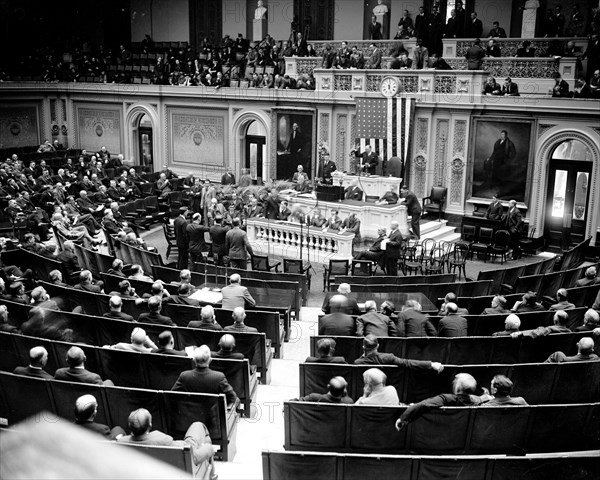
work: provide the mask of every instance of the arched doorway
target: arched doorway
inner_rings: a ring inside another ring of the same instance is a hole
[[[142,165],[147,167],[153,172],[157,167],[152,163],[155,157],[161,157],[161,153],[157,141],[159,139],[160,127],[160,123],[155,110],[152,106],[143,104],[135,104],[128,108],[125,117],[126,132],[125,139],[125,157],[133,165]]]
[[[244,160],[242,164],[245,169],[249,172],[252,178],[263,179],[263,167],[267,157],[266,140],[266,130],[261,122],[254,120],[248,124],[245,135],[244,149],[245,153]]]
[[[137,135],[137,147],[135,150],[137,157],[135,158],[136,164],[146,166],[151,166],[153,161],[153,133],[152,122],[150,118],[147,114],[143,114],[139,120]]]
[[[548,249],[553,250],[568,248],[572,244],[582,242],[585,238],[587,225],[590,218],[589,206],[591,181],[593,164],[592,153],[584,143],[575,139],[568,139],[555,146],[550,155],[547,189],[544,234]]]

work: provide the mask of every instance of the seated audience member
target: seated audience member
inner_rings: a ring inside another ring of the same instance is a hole
[[[60,309],[55,301],[50,299],[50,297],[47,292],[43,287],[40,286],[35,288],[31,292],[31,305],[35,307],[56,310],[60,310]]]
[[[223,327],[215,320],[214,308],[210,305],[207,305],[201,308],[201,320],[190,321],[188,324],[188,328],[199,328],[209,330],[222,331]]]
[[[330,229],[335,231],[339,231],[341,227],[342,223],[342,219],[340,218],[337,210],[332,210],[331,213],[331,217],[324,223],[323,227],[324,231],[326,229]]]
[[[304,192],[308,185],[309,179],[308,175],[303,171],[303,166],[298,164],[297,169],[292,178],[292,182],[296,191]]]
[[[387,231],[385,227],[381,228],[378,228],[378,236],[369,249],[357,252],[355,256],[355,260],[370,260],[374,262],[379,262],[383,258],[384,252],[381,248],[381,243],[387,236]]]
[[[19,328],[9,323],[8,318],[8,310],[6,305],[0,305],[0,332],[13,333],[20,333]]]
[[[501,95],[501,87],[496,81],[495,79],[491,74],[487,79],[483,89],[482,91],[483,95]]]
[[[577,344],[578,352],[575,356],[568,356],[560,350],[553,353],[546,359],[544,363],[557,363],[570,362],[591,361],[600,360],[600,357],[594,353],[594,341],[589,337],[582,337]]]
[[[117,258],[112,262],[111,267],[108,271],[107,273],[111,275],[118,276],[123,278],[127,278],[123,270],[124,265],[122,260]]]
[[[523,295],[522,300],[515,302],[510,312],[517,313],[524,313],[536,311],[545,311],[544,307],[539,303],[537,301],[537,297],[536,293],[532,292],[528,292]]]
[[[425,413],[431,410],[446,406],[469,406],[480,405],[482,402],[481,398],[475,394],[477,387],[477,382],[470,374],[464,373],[459,373],[454,378],[452,385],[453,394],[443,394],[435,396],[414,404],[408,407],[396,422],[396,429],[401,430],[409,423],[417,419]]]
[[[129,321],[133,322],[134,318],[130,315],[122,312],[122,306],[123,302],[121,296],[114,295],[109,298],[109,307],[110,311],[104,314],[103,317],[116,319],[121,320]]]
[[[135,264],[134,263],[131,267],[131,275],[127,278],[141,281],[154,282],[153,278],[145,274],[145,273],[141,265]]]
[[[307,402],[326,403],[353,404],[354,402],[347,394],[347,383],[343,377],[338,376],[330,379],[327,387],[328,391],[326,394],[312,393],[304,397],[300,397],[297,401]]]
[[[482,315],[488,315],[505,314],[510,312],[506,308],[507,301],[505,297],[501,295],[497,295],[492,298],[491,307],[485,308],[481,314]]]
[[[358,186],[359,181],[355,178],[349,186],[345,188],[345,193],[344,198],[346,199],[362,201],[364,194],[363,190]]]
[[[175,326],[175,324],[170,317],[162,315],[160,313],[162,306],[162,301],[160,297],[156,296],[153,296],[148,299],[148,304],[149,312],[140,314],[138,318],[138,322],[143,323],[158,324],[171,326]]]
[[[589,87],[593,98],[599,98],[600,96],[600,70],[595,70],[592,77],[591,76]]]
[[[30,300],[29,296],[25,292],[25,285],[21,282],[14,282],[9,285],[8,289],[8,293],[4,297],[5,299],[16,303],[29,304]]]
[[[592,98],[592,92],[584,77],[580,75],[575,82],[573,93],[573,98],[581,98],[583,99]]]
[[[54,377],[55,379],[60,380],[77,383],[87,383],[101,385],[114,386],[114,383],[110,380],[102,380],[100,376],[85,369],[85,365],[86,357],[83,350],[79,347],[73,346],[67,351],[66,361],[69,366],[56,370]]]
[[[209,367],[211,360],[211,352],[207,345],[202,345],[194,350],[193,356],[195,369],[182,372],[172,388],[173,391],[179,391],[203,393],[218,394],[225,394],[228,407],[237,403],[238,398],[236,394],[223,373],[211,370]]]
[[[179,285],[181,285],[185,284],[190,286],[191,288],[191,292],[192,294],[194,290],[195,292],[196,287],[192,285],[191,281],[192,279],[191,271],[188,269],[182,269],[180,273],[180,276]]]
[[[48,273],[49,282],[52,284],[60,286],[67,286],[67,285],[63,280],[62,272],[59,270],[53,270]]]
[[[438,314],[442,316],[447,314],[447,304],[452,303],[457,304],[457,298],[456,294],[452,292],[448,292],[445,296],[442,304]],[[465,308],[459,308],[457,305],[457,313],[460,315],[469,315],[469,311]]]
[[[377,312],[377,306],[375,301],[369,300],[365,302],[365,307],[366,313],[357,318],[356,323],[356,336],[362,336],[373,335],[377,337],[386,336],[397,336],[396,324],[386,315]]]
[[[254,327],[247,326],[245,323],[246,314],[244,309],[241,307],[237,307],[232,311],[232,316],[234,323],[223,328],[224,331],[237,332],[248,332],[255,333],[259,331]]]
[[[421,305],[417,300],[408,299],[402,309],[401,313],[398,316],[398,330],[402,330],[400,326],[402,323],[404,330],[404,336],[409,337],[424,337],[428,336],[433,337],[437,336],[437,330],[431,322],[428,315],[423,314]]]
[[[584,277],[576,281],[575,287],[580,287],[592,285],[600,282],[600,277],[597,277],[597,270],[595,266],[591,266],[585,270]]]
[[[567,301],[568,294],[566,289],[560,288],[557,292],[556,297],[557,303],[550,306],[549,310],[553,311],[574,309],[575,305]]]
[[[347,336],[351,336],[355,335],[356,329],[356,325],[355,321],[350,315],[345,312],[347,301],[347,296],[337,294],[330,298],[328,305],[330,313],[329,313],[318,319],[318,335]]]
[[[183,305],[187,305],[196,306],[200,305],[200,301],[189,297],[193,292],[193,286],[188,283],[181,283],[178,288],[178,295],[171,295],[167,300],[168,302]]]
[[[562,79],[560,72],[554,72],[552,76],[555,82],[555,83],[552,89],[552,97],[558,97],[567,98],[572,96],[569,87],[568,83]]]
[[[501,51],[500,47],[496,41],[492,37],[488,42],[486,49],[486,55],[489,57],[501,57]]]
[[[224,334],[220,339],[218,343],[219,350],[215,352],[211,352],[211,356],[214,358],[218,358],[239,359],[239,360],[244,359],[244,355],[241,353],[235,351],[236,344],[235,339],[232,334]]]
[[[132,331],[130,339],[130,343],[120,342],[116,344],[111,346],[110,348],[119,350],[139,352],[140,353],[149,353],[157,347],[148,337],[145,330],[136,326]]]
[[[317,357],[310,356],[306,358],[305,362],[310,363],[332,363],[347,364],[343,356],[334,356],[336,344],[335,340],[331,338],[322,338],[317,341]]]
[[[93,293],[103,293],[103,282],[97,282],[93,280],[92,273],[88,270],[82,270],[79,275],[80,283],[76,284],[73,288]]]
[[[174,338],[172,332],[167,330],[160,333],[158,337],[158,344],[157,348],[153,348],[150,353],[178,356],[187,356],[185,351],[174,350]]]
[[[175,440],[169,435],[167,435],[157,430],[151,431],[152,427],[152,416],[148,410],[141,408],[130,413],[128,420],[128,428],[132,434],[123,436],[116,440],[119,442],[143,445],[174,446],[181,447],[188,446],[191,448],[193,463],[193,479],[213,480],[217,478],[215,471],[213,460],[214,454],[214,448],[211,441],[208,430],[204,424],[200,422],[195,422],[190,425],[184,436],[184,440]]]
[[[518,85],[512,81],[511,77],[506,77],[505,81],[502,87],[501,94],[505,96],[520,96]]]
[[[517,49],[516,57],[534,57],[535,55],[535,48],[531,47],[531,42],[528,40],[524,40],[521,47]]]
[[[221,292],[223,297],[222,300],[222,309],[233,310],[237,307],[247,308],[256,306],[256,302],[246,287],[241,285],[241,276],[238,274],[234,274],[230,276],[230,284],[223,288]]]
[[[390,385],[386,386],[387,377],[384,372],[377,368],[372,368],[363,372],[364,389],[363,394],[356,402],[356,404],[369,405],[399,405],[400,403],[396,388]]]
[[[443,365],[439,362],[405,359],[397,357],[395,355],[388,353],[382,353],[378,352],[378,339],[373,335],[367,335],[363,340],[363,355],[359,358],[355,360],[354,364],[368,364],[391,365],[396,365],[417,370],[433,370],[439,373],[443,370]]]
[[[149,293],[144,293],[141,298],[148,299],[155,296],[160,298],[163,301],[167,301],[170,297],[169,291],[164,288],[164,283],[160,280],[156,280],[152,285]]]
[[[583,320],[583,324],[575,329],[576,332],[586,332],[593,331],[600,326],[600,315],[597,311],[592,309],[589,309],[585,312]]]
[[[513,386],[513,382],[507,377],[503,375],[495,375],[491,382],[490,388],[491,396],[487,395],[482,395],[482,399],[485,403],[481,404],[486,407],[493,406],[522,405],[528,405],[528,404],[523,397],[511,397]],[[487,398],[491,398],[488,401]]]
[[[504,324],[506,330],[495,332],[491,335],[495,336],[510,336],[514,333],[518,332],[521,324],[520,318],[515,314],[509,314],[506,318]]]
[[[338,310],[351,315],[360,315],[360,310],[356,300],[354,297],[350,296],[351,292],[351,286],[347,283],[341,283],[338,288],[337,293],[345,297],[344,305],[342,310]],[[330,303],[332,296],[329,300],[326,296],[322,307],[322,311],[327,314],[330,313]]]
[[[87,394],[77,398],[74,409],[75,419],[75,424],[87,430],[101,435],[108,440],[115,440],[125,435],[126,433],[119,425],[111,429],[109,426],[95,422],[98,411],[98,404],[95,395]]]
[[[466,319],[458,314],[458,308],[455,303],[450,302],[446,304],[446,309],[447,315],[441,318],[438,324],[438,337],[459,337],[468,336],[468,324]]]
[[[76,274],[81,271],[81,268],[78,261],[78,258],[75,253],[75,243],[69,240],[64,242],[63,243],[63,249],[57,256],[57,260],[62,263],[65,272],[68,278],[72,278]]]
[[[555,333],[568,333],[572,331],[565,325],[568,323],[569,319],[568,313],[562,310],[557,310],[553,318],[554,325],[546,327],[537,327],[537,329],[515,332],[510,335],[514,338],[521,336],[525,336],[535,338],[546,336]]]
[[[139,298],[134,289],[128,280],[123,280],[118,283],[118,291],[111,291],[108,295],[114,296],[118,296],[122,298],[126,298],[133,299]]]
[[[434,52],[430,56],[428,60],[428,68],[438,70],[452,70],[452,68],[438,53]]]
[[[14,369],[13,373],[19,375],[23,375],[31,377],[47,379],[51,379],[54,377],[44,370],[48,359],[48,352],[44,347],[38,346],[30,349],[29,354],[29,366],[25,367],[19,366]]]
[[[310,226],[319,227],[323,227],[323,226],[326,222],[327,221],[325,217],[322,213],[320,209],[316,208],[313,215],[311,216],[309,222],[310,222]]]

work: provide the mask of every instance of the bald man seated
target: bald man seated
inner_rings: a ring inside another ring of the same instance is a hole
[[[348,299],[345,295],[337,294],[330,298],[328,304],[329,313],[318,319],[318,335],[344,336],[354,336],[356,331],[355,319],[347,313]]]
[[[554,311],[563,310],[567,310],[576,308],[574,304],[568,301],[568,291],[564,288],[560,288],[557,292],[556,297],[557,303],[550,306],[548,310]]]
[[[210,350],[208,346],[202,345],[194,350],[193,357],[195,368],[181,373],[172,388],[173,391],[195,392],[199,393],[222,394],[226,396],[227,403],[230,407],[236,405],[238,401],[238,397],[223,373],[211,370],[209,366],[212,359]]]
[[[341,356],[334,356],[336,344],[335,340],[331,338],[323,338],[318,340],[317,345],[317,357],[310,356],[306,358],[305,362],[310,363],[332,363],[347,364],[345,358]]]
[[[235,352],[236,345],[235,338],[230,334],[224,334],[220,339],[218,344],[219,350],[215,352],[211,352],[211,356],[215,358],[239,359],[238,360],[244,359],[243,353]]]
[[[222,289],[222,309],[233,310],[237,307],[247,308],[256,306],[256,302],[246,287],[241,285],[241,276],[238,274],[233,274],[230,278],[230,284]]]
[[[386,385],[387,377],[384,372],[377,368],[373,368],[366,370],[363,374],[363,379],[364,383],[363,396],[356,401],[356,404],[369,405],[399,405],[400,403],[396,388],[390,385]]]
[[[213,460],[214,454],[214,448],[208,430],[204,424],[200,422],[195,422],[191,424],[184,436],[184,440],[174,440],[171,436],[157,430],[152,431],[152,416],[148,410],[141,408],[130,413],[128,420],[128,428],[132,434],[123,436],[117,439],[117,442],[128,443],[142,445],[175,446],[182,447],[189,445],[191,449],[193,461],[193,478],[207,480],[216,480],[217,476],[215,472]]]
[[[56,371],[54,377],[57,380],[61,380],[70,382],[96,384],[101,385],[114,386],[114,383],[110,380],[102,380],[100,376],[85,369],[85,365],[86,357],[84,351],[79,347],[73,346],[67,351],[66,361],[69,367],[61,368]]]
[[[575,329],[576,332],[593,332],[596,328],[600,327],[600,315],[597,311],[592,309],[589,309],[585,312],[583,320],[583,324]]]
[[[593,361],[600,360],[600,357],[594,353],[595,344],[592,338],[588,337],[582,337],[577,344],[578,352],[575,356],[568,356],[560,351],[555,352],[546,359],[544,363],[559,363],[570,362]]]
[[[155,344],[148,337],[145,330],[141,328],[137,327],[132,330],[130,339],[131,341],[130,343],[124,342],[120,342],[110,347],[111,348],[119,350],[130,351],[142,353],[150,353],[153,349],[157,348]]]
[[[243,307],[236,307],[233,311],[232,316],[234,323],[223,328],[225,331],[238,332],[247,332],[256,333],[259,331],[254,327],[252,327],[245,324],[246,313]]]
[[[107,439],[114,440],[123,436],[127,433],[119,426],[115,426],[112,430],[109,426],[94,422],[98,412],[98,404],[96,399],[92,394],[87,394],[77,398],[75,405],[75,424],[87,430],[101,435]]]
[[[44,370],[48,359],[48,352],[43,346],[36,346],[29,350],[29,366],[25,367],[21,366],[15,368],[13,372],[14,374],[46,379],[52,379],[53,377]]]
[[[175,345],[174,338],[172,332],[167,330],[160,333],[158,337],[158,347],[151,350],[151,353],[154,353],[166,355],[183,356],[188,356],[184,351],[175,350]]]
[[[205,305],[201,310],[201,321],[193,320],[188,323],[188,328],[196,328],[208,330],[222,331],[223,327],[218,323],[216,321],[214,312],[214,308],[210,305]]]
[[[316,393],[312,393],[304,397],[300,397],[299,399],[292,399],[295,400],[305,402],[328,403],[349,404],[353,404],[354,402],[347,394],[347,383],[345,379],[339,375],[335,377],[331,378],[327,386],[328,392],[324,394]]]

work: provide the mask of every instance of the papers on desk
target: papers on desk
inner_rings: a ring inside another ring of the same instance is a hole
[[[390,240],[386,238],[381,241],[380,247],[382,251],[386,251],[387,244],[389,241]]]
[[[184,350],[188,357],[193,358],[193,356],[194,352],[197,347],[195,346],[186,346]]]
[[[100,205],[98,206],[97,206],[96,210],[97,212],[103,210],[105,208],[104,205]]]
[[[217,304],[222,302],[222,293],[219,291],[213,291],[206,289],[202,289],[195,292],[189,297],[202,303]]]

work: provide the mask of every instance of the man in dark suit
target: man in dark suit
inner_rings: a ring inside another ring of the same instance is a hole
[[[233,310],[237,307],[241,307],[246,308],[247,306],[252,307],[256,306],[256,302],[246,287],[241,285],[241,276],[238,274],[233,274],[230,278],[230,284],[222,289],[222,309]]]
[[[488,207],[486,214],[486,218],[493,220],[500,220],[502,217],[504,208],[500,200],[497,198],[497,194],[493,194],[492,201]]]
[[[386,336],[396,336],[397,332],[394,322],[386,315],[377,312],[377,306],[375,301],[369,300],[365,302],[365,307],[366,313],[358,318],[356,322],[356,335],[359,336],[373,335],[377,337]]]
[[[382,27],[381,23],[377,22],[377,19],[375,15],[372,15],[371,19],[371,23],[369,25],[369,39],[372,40],[380,40],[383,38],[382,35]]]
[[[356,327],[354,319],[349,314],[345,313],[345,306],[347,301],[347,297],[338,294],[330,298],[329,303],[329,310],[331,313],[325,315],[318,320],[318,335],[344,336],[354,336],[356,331]]]
[[[403,241],[403,237],[398,228],[399,226],[398,221],[392,221],[390,225],[391,230],[385,243],[385,256],[386,274],[389,276],[397,276],[398,259],[400,258],[400,251]]]
[[[438,331],[439,337],[463,337],[468,335],[467,324],[467,320],[457,313],[458,309],[457,305],[451,302],[446,304],[446,309],[447,315],[441,318],[438,324]]]
[[[419,7],[419,14],[415,17],[414,24],[414,36],[418,39],[423,39],[427,37],[428,18],[426,13],[424,7]]]
[[[78,398],[75,403],[75,424],[78,426],[94,433],[100,434],[108,440],[115,440],[125,435],[126,433],[120,426],[116,426],[112,429],[108,426],[94,421],[98,411],[98,404],[96,398],[89,393]]]
[[[69,367],[61,368],[56,371],[54,377],[55,379],[60,380],[78,383],[87,383],[91,384],[112,386],[115,384],[110,380],[103,381],[100,376],[85,369],[85,365],[86,357],[83,350],[79,347],[73,346],[68,350],[66,360]]]
[[[234,268],[247,269],[247,254],[253,255],[253,250],[248,240],[246,232],[245,232],[239,228],[239,219],[235,218],[232,223],[233,228],[226,233],[225,249],[228,253],[230,261],[230,266]]]
[[[38,346],[30,349],[29,354],[30,361],[29,366],[25,367],[19,366],[14,369],[13,373],[19,375],[23,375],[31,377],[47,379],[52,379],[53,377],[43,369],[48,361],[48,352],[44,347]]]
[[[62,263],[65,273],[70,277],[75,274],[82,270],[78,262],[78,258],[75,254],[75,249],[74,242],[68,240],[63,243],[63,249],[58,255],[56,259]]]
[[[178,356],[187,356],[185,351],[174,350],[174,338],[171,332],[166,330],[159,334],[158,339],[158,343],[157,348],[151,350],[151,353],[155,353],[160,354]]]
[[[205,305],[201,310],[201,321],[190,321],[188,324],[188,328],[198,328],[207,330],[222,331],[223,327],[215,320],[214,308],[210,305]]]
[[[175,324],[170,317],[159,314],[162,307],[162,301],[160,297],[156,296],[149,297],[148,304],[149,312],[140,314],[138,318],[138,322],[145,323],[165,325],[171,326],[175,326]]]
[[[76,284],[73,288],[94,293],[102,293],[103,284],[100,282],[94,283],[93,276],[89,270],[82,270],[79,275],[80,283]]]
[[[218,265],[223,265],[223,258],[228,252],[226,249],[226,235],[229,229],[222,225],[223,216],[217,215],[214,220],[214,224],[210,227],[209,232],[212,242],[212,254],[217,256],[216,261]]]
[[[508,211],[504,215],[502,219],[503,224],[508,230],[510,234],[513,251],[513,258],[515,259],[520,256],[520,249],[518,243],[520,236],[520,231],[522,223],[522,215],[519,209],[518,210],[516,200],[510,200]]]
[[[404,328],[405,336],[408,337],[433,337],[437,336],[437,331],[431,322],[428,315],[423,314],[421,304],[415,300],[407,300],[405,304],[402,308],[402,312],[398,316],[398,330]]]
[[[184,440],[174,440],[171,436],[157,430],[151,431],[152,425],[152,416],[148,410],[141,408],[130,413],[128,420],[128,427],[132,434],[123,436],[116,440],[119,442],[143,445],[174,446],[180,448],[188,445],[191,449],[193,462],[193,478],[200,479],[209,479],[213,480],[219,477],[215,473],[213,461],[214,449],[209,433],[205,425],[200,422],[193,422],[184,435]]]
[[[512,80],[510,77],[506,77],[505,82],[502,87],[502,95],[509,96],[520,96],[518,86],[516,83],[512,82]]]
[[[234,323],[225,327],[224,326],[224,331],[237,332],[256,333],[259,331],[255,328],[245,324],[246,313],[243,307],[236,307],[233,311],[232,316]]]
[[[378,228],[378,237],[372,245],[368,250],[358,252],[354,258],[357,260],[369,260],[377,262],[384,256],[384,252],[381,248],[381,242],[386,238],[387,234],[386,227]]]
[[[229,166],[226,173],[222,175],[221,180],[221,184],[224,185],[234,185],[235,183],[235,176],[232,172],[231,168]]]
[[[192,223],[186,226],[186,232],[188,240],[188,244],[189,260],[192,266],[195,262],[199,262],[203,261],[202,251],[206,250],[206,245],[204,235],[209,229],[208,227],[201,224],[202,218],[201,213],[194,213],[192,217]]]
[[[379,163],[379,158],[377,154],[372,151],[371,145],[366,145],[365,150],[362,154],[361,165],[362,170],[369,174],[375,174],[377,166]]]
[[[351,294],[351,286],[347,283],[341,283],[337,289],[337,293],[344,298],[342,307],[339,311],[343,312],[349,315],[359,315],[361,312],[356,300]],[[326,296],[323,303],[321,308],[324,313],[327,314],[331,313],[331,300],[339,296],[335,295],[329,298]]]
[[[501,27],[500,26],[498,21],[494,21],[493,24],[493,28],[489,31],[488,36],[488,38],[507,38],[507,35],[505,30]]]
[[[467,25],[467,38],[478,38],[482,36],[483,28],[482,22],[477,17],[477,13],[472,11],[471,15],[471,19]]]
[[[481,41],[478,37],[472,46],[468,48],[465,54],[465,57],[467,61],[467,66],[468,70],[481,70],[485,56],[485,52],[481,45]]]
[[[411,227],[412,231],[418,240],[420,237],[420,226],[419,222],[421,217],[422,209],[420,204],[415,194],[409,190],[407,186],[401,186],[401,197],[405,199],[400,203],[407,207],[407,212],[411,217]]]
[[[362,201],[364,194],[363,190],[358,186],[358,180],[353,180],[350,186],[347,187],[345,191],[345,199],[348,199]]]
[[[104,314],[103,317],[129,321],[133,322],[135,320],[132,316],[121,311],[122,307],[122,298],[116,295],[112,295],[109,300],[109,305],[110,311]]]
[[[367,61],[366,69],[381,69],[382,66],[383,54],[382,50],[375,44],[371,44],[369,48],[370,48],[371,54]]]
[[[347,364],[345,358],[341,356],[334,356],[336,344],[335,340],[331,338],[323,338],[318,340],[317,345],[317,357],[310,356],[306,358],[305,362],[310,363],[332,363]]]
[[[218,344],[219,350],[215,352],[211,352],[211,356],[214,358],[223,358],[230,359],[243,360],[244,356],[242,353],[234,351],[236,346],[236,344],[234,336],[230,334],[224,334],[219,340]]]
[[[444,28],[444,38],[457,38],[457,30],[458,26],[457,24],[456,9],[451,9],[451,15],[448,19],[446,24]]]
[[[323,183],[331,185],[333,181],[332,173],[337,170],[336,164],[330,160],[330,156],[327,152],[322,155],[323,160],[320,166],[320,172],[319,176]]]
[[[215,394],[225,394],[228,406],[234,405],[239,399],[223,373],[214,371],[209,368],[211,357],[210,349],[205,344],[195,349],[193,358],[196,367],[195,369],[182,372],[172,388],[173,391],[193,392]]]
[[[188,209],[185,207],[181,207],[178,216],[174,221],[174,232],[176,240],[176,245],[178,249],[178,255],[177,268],[180,270],[187,268],[189,259],[188,256],[188,250],[189,240],[187,236],[187,228],[188,224],[187,219]]]

